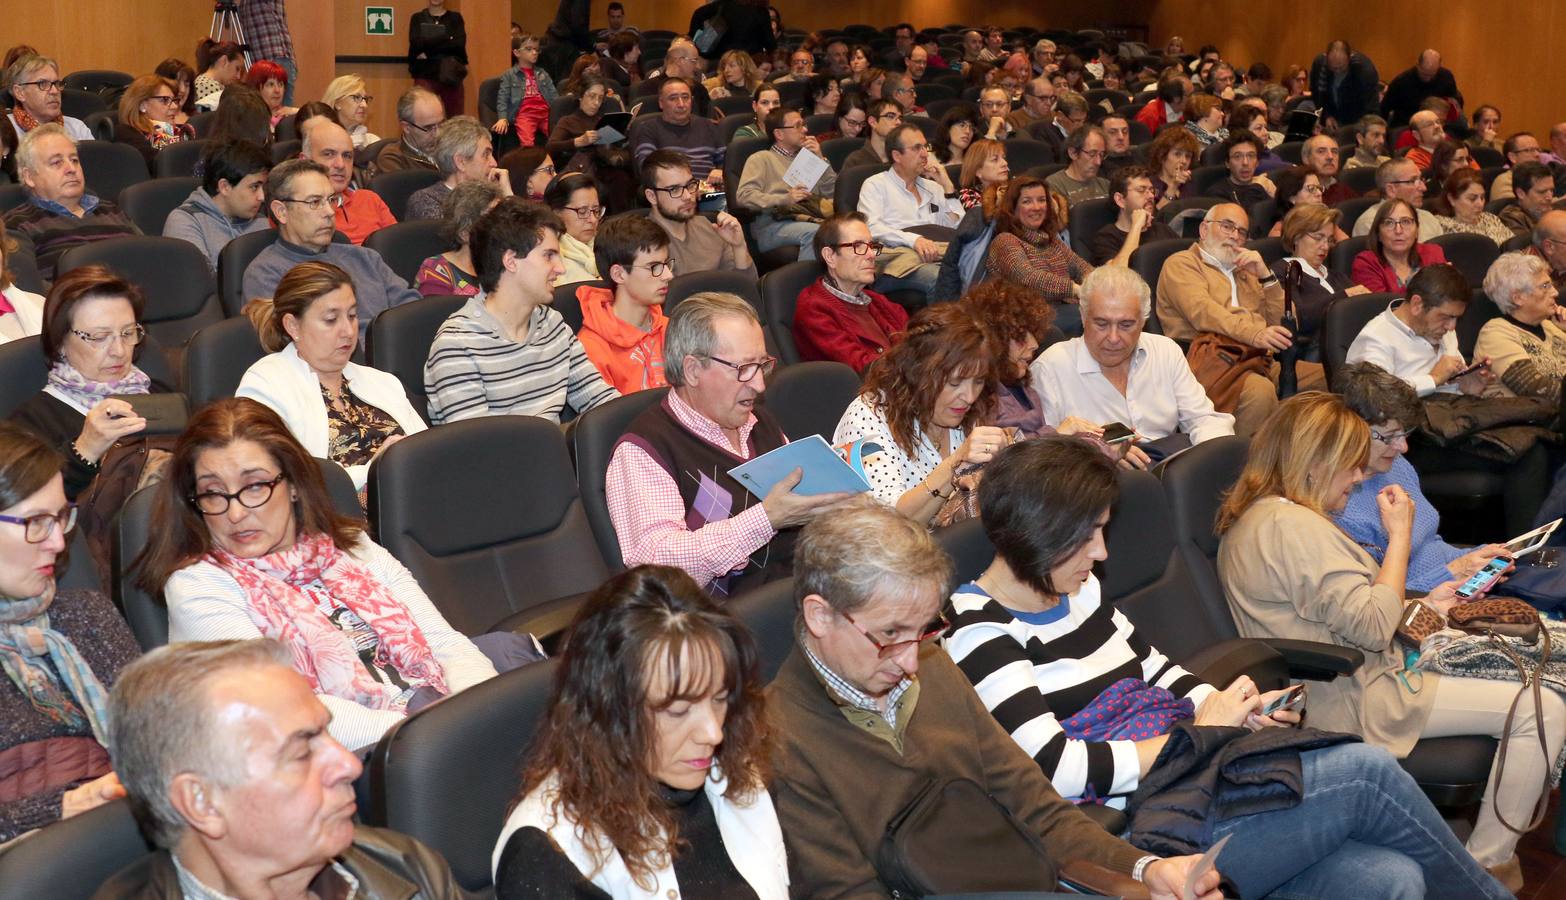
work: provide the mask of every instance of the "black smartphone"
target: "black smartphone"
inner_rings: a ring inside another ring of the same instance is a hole
[[[1443,383],[1450,383],[1458,380],[1466,376],[1489,366],[1489,360],[1484,360],[1476,363],[1448,377]]]
[[[1135,431],[1122,423],[1114,422],[1104,425],[1102,439],[1109,444],[1114,444],[1129,440],[1135,436]]]
[[[148,420],[146,428],[140,434],[145,435],[168,435],[181,433],[186,426],[189,415],[185,395],[180,393],[150,393],[146,394],[126,394],[112,395],[112,399],[124,401],[131,406],[136,415]]]

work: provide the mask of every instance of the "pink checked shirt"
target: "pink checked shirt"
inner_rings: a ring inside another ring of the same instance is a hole
[[[622,442],[615,451],[606,474],[607,501],[625,565],[658,564],[683,568],[702,586],[746,564],[750,554],[768,543],[776,534],[760,502],[728,519],[712,522],[692,532],[686,525],[686,512],[677,484],[671,476],[639,446]],[[673,389],[668,394],[670,407],[677,422],[705,441],[717,447],[732,448],[720,427],[690,407]],[[749,436],[757,421],[753,414],[740,429],[740,457],[751,458]]]

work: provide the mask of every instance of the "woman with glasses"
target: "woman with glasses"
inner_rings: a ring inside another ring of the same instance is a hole
[[[1485,209],[1486,195],[1483,178],[1477,171],[1459,168],[1445,180],[1439,199],[1429,205],[1444,233],[1471,233],[1483,235],[1502,245],[1513,238],[1513,233],[1499,217]]]
[[[170,121],[182,125],[188,123],[190,116],[195,114],[193,90],[193,84],[196,74],[190,65],[177,58],[171,57],[163,61],[154,69],[153,74],[160,75],[175,85],[175,108]]]
[[[244,82],[259,92],[271,111],[271,125],[274,131],[282,119],[298,112],[297,107],[286,106],[283,101],[288,89],[288,73],[282,66],[270,60],[258,60],[246,73]]]
[[[814,136],[819,143],[836,138],[861,138],[865,136],[866,127],[869,120],[868,102],[862,93],[843,94],[833,114],[833,127]]]
[[[600,199],[600,188],[591,176],[580,172],[569,172],[555,178],[544,191],[544,202],[559,215],[566,229],[559,237],[561,256],[565,266],[565,273],[556,280],[556,286],[601,279],[594,251],[594,241],[605,211]]]
[[[942,117],[931,145],[931,158],[941,166],[960,165],[968,148],[975,139],[984,133],[975,107],[971,104],[963,103],[952,108]]]
[[[1410,669],[1395,632],[1407,609],[1414,532],[1419,511],[1400,485],[1388,484],[1371,496],[1387,542],[1379,557],[1333,521],[1363,480],[1374,448],[1367,421],[1336,394],[1304,392],[1285,400],[1253,437],[1246,464],[1219,512],[1216,530],[1221,537],[1217,562],[1219,578],[1241,637],[1315,640],[1361,651],[1365,662],[1352,674],[1310,685],[1309,716],[1313,727],[1359,734],[1369,743],[1406,757],[1420,738],[1465,735],[1510,736],[1504,775],[1493,765],[1478,818],[1465,847],[1515,894],[1523,884],[1515,849],[1521,835],[1502,822],[1526,826],[1566,736],[1566,703],[1553,691],[1544,691],[1542,721],[1531,702],[1515,703],[1517,684]],[[1452,577],[1436,583],[1421,601],[1443,615],[1463,600],[1454,593],[1463,581]],[[1401,431],[1377,428],[1382,437],[1399,444]]]
[[[1372,220],[1365,249],[1355,256],[1351,270],[1351,280],[1372,292],[1405,293],[1409,279],[1424,266],[1447,262],[1441,246],[1419,241],[1419,219],[1413,206],[1404,200],[1394,199],[1381,203]]]
[[[1065,223],[1051,200],[1051,192],[1044,182],[1033,176],[1022,176],[1010,180],[994,218],[994,239],[990,242],[985,261],[988,276],[1004,279],[1034,290],[1055,307],[1056,325],[1069,336],[1081,335],[1081,317],[1076,305],[1082,280],[1093,270],[1093,266],[1076,254],[1059,236]]]
[[[525,765],[521,786],[492,854],[496,894],[500,899],[685,897],[691,900],[785,900],[790,876],[783,835],[767,788],[771,743],[756,647],[750,630],[678,568],[645,564],[615,577],[592,595],[573,623],[546,713]]]
[[[522,196],[531,201],[542,202],[547,185],[557,176],[557,169],[548,151],[543,147],[527,147],[514,149],[506,153],[500,160],[500,166],[508,171],[510,184],[517,195]]]
[[[600,77],[585,78],[576,110],[563,116],[554,123],[546,142],[547,151],[552,157],[563,161],[564,171],[591,171],[593,156],[598,137],[596,126],[609,89],[608,83]]]
[[[442,202],[441,222],[443,235],[453,248],[423,261],[415,278],[415,286],[422,296],[474,296],[480,289],[471,250],[470,238],[474,225],[482,215],[498,203],[504,196],[497,185],[489,181],[460,183]]]
[[[474,642],[452,629],[404,566],[366,536],[360,523],[335,511],[319,467],[274,411],[246,397],[216,400],[193,416],[179,442],[153,506],[150,545],[139,560],[137,578],[149,593],[163,592],[169,611],[170,641],[276,639],[288,646],[298,668],[332,714],[329,734],[356,752],[372,745],[394,724],[432,702],[495,676],[496,668]]]
[[[992,425],[997,402],[997,380],[988,336],[964,305],[943,302],[921,310],[910,319],[899,341],[868,369],[862,391],[847,408],[836,427],[833,444],[865,440],[880,449],[871,454],[869,446],[862,466],[874,497],[914,521],[930,526],[960,486],[958,479],[970,469],[988,462],[1010,440],[1006,432]]]
[[[1502,396],[1532,397],[1554,402],[1559,399],[1566,374],[1566,331],[1562,327],[1563,310],[1557,305],[1558,294],[1548,262],[1529,253],[1514,252],[1501,255],[1490,267],[1483,281],[1484,291],[1502,312],[1502,316],[1488,320],[1480,330],[1474,353],[1475,359],[1488,359],[1497,382],[1490,393]]]
[[[331,263],[311,261],[297,264],[281,278],[271,299],[251,299],[244,310],[269,354],[248,367],[235,395],[252,398],[275,410],[310,455],[335,461],[347,471],[357,489],[364,490],[370,465],[388,447],[408,435],[425,430],[426,425],[408,401],[399,380],[388,373],[351,362],[359,336],[358,309],[353,284],[346,272]]]
[[[977,579],[956,589],[951,598],[954,629],[943,644],[991,713],[1067,799],[1122,808],[1135,793],[1129,830],[1198,853],[1220,839],[1229,839],[1218,866],[1243,897],[1341,898],[1352,884],[1365,897],[1498,898],[1507,896],[1468,854],[1390,753],[1342,737],[1292,729],[1303,713],[1288,708],[1264,715],[1263,707],[1286,691],[1264,692],[1244,673],[1220,690],[1165,655],[1106,599],[1093,567],[1107,558],[1104,532],[1119,492],[1117,467],[1090,443],[1056,435],[1009,447],[986,467],[978,507],[997,558]],[[1238,805],[1222,793],[1207,795],[1175,779],[1214,772],[1206,755],[1220,755],[1225,773],[1245,769],[1252,802]],[[1280,802],[1262,797],[1283,785],[1261,760],[1291,760],[1289,799]]]
[[[322,97],[322,101],[334,110],[340,123],[349,133],[354,149],[359,150],[380,140],[379,136],[369,131],[366,122],[373,97],[369,95],[363,78],[355,74],[348,74],[337,77],[329,83]],[[455,109],[448,103],[446,108],[449,115],[460,113],[460,102]]]
[[[0,423],[0,665],[0,818],[0,843],[124,796],[108,755],[107,693],[120,670],[141,653],[125,621],[113,604],[97,591],[57,588],[57,568],[76,521],[76,509],[66,499],[61,474],[62,456],[31,433],[10,423]]]
[[[224,91],[230,86],[242,81],[245,66],[243,49],[236,43],[228,41],[216,41],[209,37],[201,39],[196,48],[196,67],[200,72],[194,81],[195,106],[198,111],[210,111],[216,108]]]
[[[1328,268],[1326,261],[1332,247],[1345,238],[1339,226],[1342,215],[1340,211],[1313,201],[1292,207],[1279,224],[1278,231],[1286,256],[1270,267],[1281,283],[1288,284],[1293,268],[1298,267],[1299,279],[1294,283],[1293,298],[1296,320],[1295,337],[1314,341],[1330,305],[1341,298],[1367,293],[1367,288],[1353,283],[1348,276]]]
[[[1275,195],[1277,221],[1273,223],[1268,235],[1276,237],[1282,235],[1282,222],[1293,209],[1302,204],[1321,206],[1323,202],[1323,191],[1319,178],[1314,171],[1302,166],[1288,166],[1268,176],[1276,188]],[[1334,243],[1348,239],[1347,234],[1334,224]]]
[[[15,104],[6,116],[18,136],[24,135],[40,125],[58,122],[65,128],[67,134],[76,141],[93,140],[93,132],[78,118],[62,115],[62,91],[64,86],[57,63],[52,59],[30,54],[17,57],[0,77],[0,85],[5,85]]]
[[[101,462],[116,443],[141,433],[148,424],[122,396],[169,389],[154,382],[136,363],[146,331],[138,322],[144,303],[141,291],[103,266],[85,266],[63,274],[53,283],[43,311],[42,350],[51,367],[45,388],[15,409],[10,418],[34,431],[65,458],[63,486],[67,497],[73,500],[98,476]]]
[[[151,174],[157,152],[164,148],[194,138],[193,126],[175,124],[173,120],[176,110],[177,95],[173,84],[162,76],[148,75],[135,79],[121,96],[118,108],[118,117],[114,126],[114,142],[130,145],[142,154]]]

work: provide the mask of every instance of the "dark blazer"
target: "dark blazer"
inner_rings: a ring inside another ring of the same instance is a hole
[[[1348,68],[1337,92],[1332,91],[1333,75],[1327,64],[1325,52],[1317,56],[1310,69],[1310,84],[1313,98],[1324,118],[1331,117],[1341,125],[1353,124],[1366,114],[1378,112],[1379,76],[1374,63],[1361,53],[1353,52],[1350,56]]]

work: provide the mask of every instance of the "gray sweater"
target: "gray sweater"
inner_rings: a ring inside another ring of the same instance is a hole
[[[249,221],[234,219],[224,214],[204,188],[198,186],[182,204],[168,214],[161,235],[190,242],[203,252],[212,271],[216,271],[219,254],[225,245],[238,236],[269,227],[266,217],[259,215]]]
[[[419,299],[420,294],[392,270],[376,251],[352,244],[332,242],[324,251],[318,252],[279,239],[274,244],[261,252],[245,271],[243,282],[245,299],[272,297],[278,283],[287,272],[299,263],[312,260],[327,261],[344,269],[353,281],[359,314],[359,339],[362,346],[370,323],[378,313],[393,306]]]

